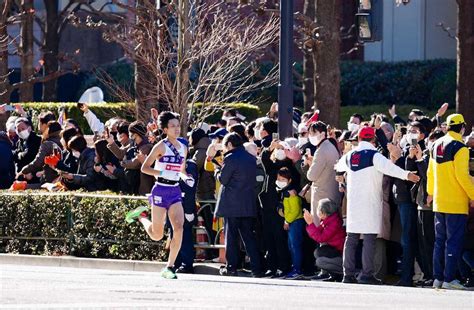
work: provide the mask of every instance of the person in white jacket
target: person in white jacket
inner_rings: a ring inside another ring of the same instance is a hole
[[[358,132],[358,139],[359,143],[357,147],[343,156],[336,165],[336,179],[340,182],[344,180],[340,177],[345,174],[346,183],[347,205],[346,229],[347,235],[344,246],[343,262],[344,272],[343,283],[382,284],[374,275],[374,256],[376,235],[382,232],[383,206],[383,191],[382,184],[384,174],[397,178],[418,182],[420,177],[410,172],[401,169],[377,151],[375,147],[375,128],[364,126]],[[357,280],[355,276],[355,253],[361,234],[363,238],[362,262],[363,270]]]

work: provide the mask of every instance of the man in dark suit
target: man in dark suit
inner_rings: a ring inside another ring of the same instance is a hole
[[[216,172],[216,177],[221,184],[216,211],[216,216],[224,217],[225,225],[225,238],[227,267],[221,270],[221,275],[232,276],[236,276],[239,256],[239,242],[241,237],[249,257],[253,276],[258,277],[262,274],[260,258],[254,233],[254,226],[257,214],[255,196],[256,164],[255,158],[244,149],[242,138],[236,133],[230,133],[224,137],[223,143],[225,152],[224,157],[224,162],[221,170]]]

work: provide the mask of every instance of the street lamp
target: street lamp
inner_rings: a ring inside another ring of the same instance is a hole
[[[293,0],[280,0],[280,16],[281,20],[280,27],[280,45],[279,74],[280,76],[278,90],[278,126],[279,136],[282,140],[293,135],[293,75],[292,71],[293,59]]]

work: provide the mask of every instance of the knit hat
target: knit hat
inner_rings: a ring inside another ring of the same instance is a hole
[[[147,131],[146,127],[143,123],[139,121],[135,121],[130,124],[128,128],[129,132],[137,134],[142,138],[146,136]]]

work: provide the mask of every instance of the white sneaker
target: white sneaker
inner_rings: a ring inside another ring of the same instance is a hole
[[[443,285],[443,281],[441,281],[437,279],[436,278],[433,282],[433,288],[437,289],[441,289]]]
[[[461,284],[458,280],[454,280],[450,282],[445,282],[442,284],[442,288],[444,289],[457,290],[464,290],[467,288]]]

